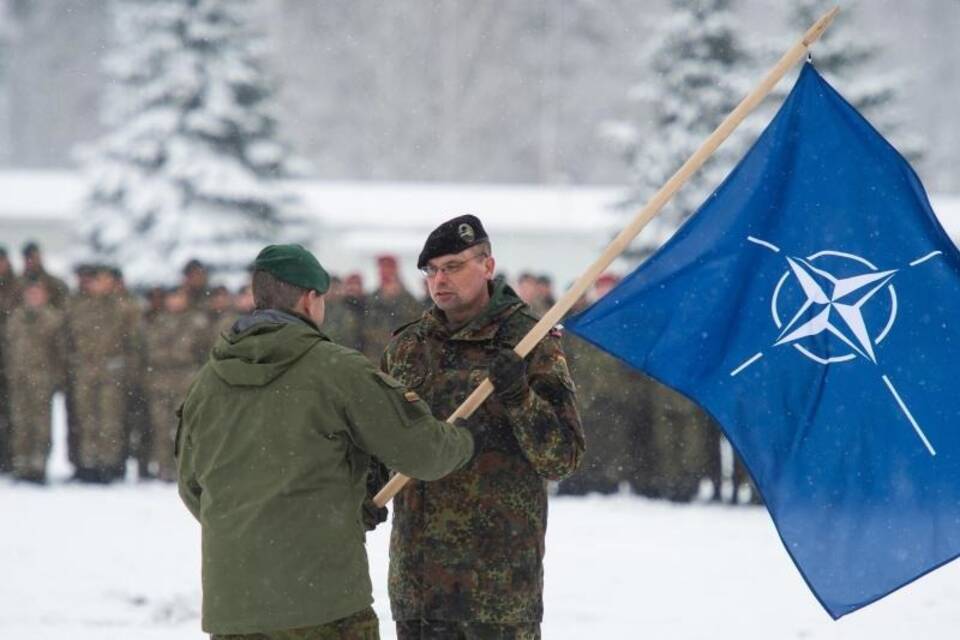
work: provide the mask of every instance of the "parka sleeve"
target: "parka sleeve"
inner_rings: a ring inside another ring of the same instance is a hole
[[[527,374],[530,391],[520,404],[505,407],[515,436],[524,455],[539,475],[550,480],[560,480],[574,473],[580,465],[585,449],[585,438],[575,400],[575,389],[559,339],[553,336],[546,336],[527,358]]]
[[[193,516],[200,521],[200,502],[202,491],[196,477],[196,470],[194,464],[194,455],[189,423],[184,416],[184,409],[182,405],[177,411],[178,423],[175,444],[175,449],[178,471],[178,489],[180,497]]]
[[[373,367],[366,358],[357,353],[352,353],[341,369],[343,373],[339,378],[343,406],[358,446],[382,462],[388,467],[413,478],[424,480],[436,480],[463,466],[473,457],[473,439],[468,431],[434,418],[425,402],[395,379]]]

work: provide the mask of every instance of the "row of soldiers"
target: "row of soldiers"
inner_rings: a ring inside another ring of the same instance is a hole
[[[234,311],[252,310],[252,297],[248,289],[233,297],[206,288],[206,269],[194,260],[184,270],[184,283],[169,289],[152,289],[143,302],[127,291],[119,270],[103,265],[79,265],[76,270],[78,289],[71,294],[65,283],[45,271],[38,245],[30,243],[23,248],[24,268],[22,275],[15,275],[5,250],[0,248],[0,432],[0,471],[10,471],[17,480],[45,483],[47,459],[51,448],[51,400],[55,392],[64,391],[67,406],[68,456],[78,481],[107,483],[124,477],[129,456],[138,459],[140,476],[175,480],[173,445],[176,423],[176,410],[194,372],[205,359],[214,340]]]
[[[126,291],[120,271],[99,265],[80,265],[76,270],[78,289],[72,295],[65,284],[45,271],[39,248],[33,242],[23,247],[24,272],[15,276],[5,251],[0,249],[0,455],[0,467],[27,481],[43,482],[50,448],[50,398],[59,389],[67,396],[69,457],[79,481],[108,482],[124,476],[127,458],[135,458],[140,478],[174,479],[173,446],[177,408],[192,378],[220,333],[228,330],[238,315],[252,310],[253,302],[249,286],[233,294],[223,287],[210,287],[207,269],[196,259],[185,265],[182,282],[170,289],[151,288],[142,300]],[[634,371],[571,334],[564,335],[565,347],[588,440],[587,454],[581,470],[558,487],[563,494],[613,493],[628,486],[641,495],[680,501],[704,497],[720,498],[723,484],[741,489],[740,499],[750,500],[749,481],[739,463],[725,471],[721,463],[722,437],[708,416],[679,394]],[[360,351],[377,364],[394,329],[418,317],[430,305],[428,297],[418,298],[403,285],[395,257],[386,254],[377,258],[379,286],[368,294],[359,273],[332,279],[323,331],[337,342]],[[516,280],[517,291],[536,313],[543,314],[555,301],[550,277],[523,273]],[[614,276],[604,274],[578,308],[604,295],[618,282]],[[726,499],[737,500],[736,490]]]

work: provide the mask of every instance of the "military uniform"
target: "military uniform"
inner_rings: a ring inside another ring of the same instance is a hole
[[[142,367],[142,335],[139,315],[133,315],[118,296],[81,296],[74,298],[67,319],[68,363],[71,373],[71,383],[75,452],[73,457],[80,478],[93,473],[90,479],[111,480],[122,476],[127,452],[128,435],[124,424],[128,389],[127,376],[134,374]]]
[[[641,493],[648,494],[647,487],[651,470],[648,462],[637,457],[648,452],[651,427],[649,390],[651,385],[642,375],[629,368],[613,357],[575,336],[567,335],[564,343],[570,369],[577,386],[577,397],[581,418],[590,444],[580,470],[560,485],[560,493],[581,495],[590,492],[611,493],[617,491],[620,482],[631,482]]]
[[[49,304],[59,309],[65,309],[70,295],[69,289],[64,281],[50,274],[41,268],[32,272],[23,274],[24,278],[37,280],[43,283],[48,292],[49,298]]]
[[[327,302],[325,319],[323,325],[324,331],[334,341],[349,348],[359,351],[364,352],[364,341],[365,299],[349,296]],[[374,362],[377,362],[382,351],[375,356]]]
[[[538,633],[542,617],[543,561],[547,513],[546,480],[559,480],[576,471],[584,451],[584,440],[574,396],[574,388],[558,336],[546,336],[526,358],[529,389],[521,404],[507,406],[495,393],[470,418],[486,426],[490,434],[484,450],[466,467],[439,481],[411,483],[396,496],[391,542],[389,588],[393,615],[400,633],[422,621],[457,623],[469,624],[496,625],[504,633]],[[481,314],[459,330],[449,330],[436,307],[397,332],[382,358],[382,369],[425,399],[436,416],[449,416],[488,375],[490,364],[500,351],[512,349],[536,322],[533,316],[509,286],[500,281],[492,287],[490,303]]]
[[[10,384],[12,427],[10,434],[10,447],[13,473],[17,477],[38,481],[45,479],[45,469],[51,446],[51,400],[55,390],[63,387],[65,374],[65,346],[63,330],[64,312],[52,307],[33,308],[21,307],[12,313],[6,327],[7,350],[5,354]]]
[[[189,308],[180,313],[160,312],[155,315],[145,335],[146,349],[146,369],[144,380],[148,400],[150,423],[152,427],[149,450],[149,467],[163,480],[172,481],[176,480],[176,465],[174,457],[174,443],[177,421],[175,413],[185,397],[193,377],[206,359],[209,329],[208,316],[202,312]]]
[[[404,289],[398,294],[389,298],[380,289],[367,297],[363,315],[362,330],[363,353],[374,362],[378,362],[391,338],[395,329],[420,317],[423,311],[423,306],[408,292]]]
[[[657,491],[662,497],[675,501],[686,502],[697,496],[701,480],[712,476],[719,467],[719,431],[709,416],[695,404],[679,393],[657,382],[651,390],[654,422],[652,436],[657,470],[655,476]]]
[[[6,323],[10,315],[19,303],[22,291],[19,279],[11,271],[0,277],[0,473],[8,471],[10,467],[9,450],[8,444],[10,425],[10,403],[7,371],[4,363],[6,358],[4,356],[8,344],[3,337]]]
[[[192,386],[183,405],[178,447],[180,497],[201,524],[203,557],[203,629],[216,634],[247,634],[252,638],[332,637],[321,627],[367,610],[373,600],[364,545],[363,503],[367,492],[366,477],[372,454],[410,476],[434,480],[467,462],[473,454],[473,439],[467,431],[433,419],[426,404],[393,379],[376,370],[363,355],[330,342],[311,322],[283,311],[258,311],[239,320],[231,334],[221,337]]]

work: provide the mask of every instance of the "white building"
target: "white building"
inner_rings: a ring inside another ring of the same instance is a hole
[[[301,196],[312,221],[313,237],[311,248],[332,273],[343,274],[359,270],[368,286],[375,286],[375,256],[389,252],[399,258],[406,283],[414,293],[420,294],[420,276],[416,269],[416,258],[428,233],[442,221],[465,212],[479,216],[490,234],[499,270],[512,277],[525,270],[552,275],[559,294],[597,258],[627,219],[611,208],[623,191],[618,187],[520,186],[404,183],[296,181],[289,184]],[[31,239],[41,242],[49,270],[70,279],[70,259],[75,229],[85,188],[80,175],[72,172],[0,171],[0,244],[6,245],[18,269],[21,243]],[[932,202],[942,223],[955,242],[960,236],[960,196],[933,196]],[[613,270],[623,272],[625,266],[615,263]]]

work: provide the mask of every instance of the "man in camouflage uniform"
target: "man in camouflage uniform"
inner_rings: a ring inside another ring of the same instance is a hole
[[[3,340],[4,328],[9,316],[18,305],[21,298],[21,285],[20,280],[14,272],[5,247],[0,246],[0,473],[4,473],[10,470],[10,464],[8,446],[8,439],[10,420],[8,387],[7,376],[4,361],[4,354],[8,344]]]
[[[380,281],[380,285],[376,291],[367,298],[362,327],[363,335],[363,351],[374,363],[378,362],[395,329],[402,324],[407,323],[419,317],[423,310],[422,306],[410,292],[405,288],[400,279],[396,258],[391,255],[381,255],[377,259]]]
[[[617,492],[622,482],[637,482],[647,471],[635,456],[645,448],[637,442],[645,435],[646,419],[649,410],[645,384],[640,375],[606,353],[575,336],[566,335],[564,343],[572,376],[577,382],[577,398],[584,429],[589,435],[590,447],[578,472],[560,484],[559,493],[565,495],[583,495],[593,492],[608,494]]]
[[[21,480],[43,484],[46,480],[46,465],[51,447],[51,402],[55,389],[63,387],[65,374],[65,343],[62,329],[64,320],[63,312],[49,304],[49,297],[43,280],[27,281],[24,290],[24,304],[12,313],[6,327],[7,349],[5,353],[9,375],[12,422],[10,445],[13,475]]]
[[[512,349],[536,322],[528,308],[504,281],[492,282],[495,265],[485,231],[476,216],[460,216],[440,225],[428,238],[417,263],[427,277],[434,306],[418,320],[398,330],[382,358],[382,368],[427,401],[436,416],[448,416],[488,376],[496,390],[468,421],[486,430],[471,464],[439,481],[410,483],[396,498],[390,552],[390,598],[399,640],[434,638],[539,638],[542,615],[543,561],[547,510],[546,481],[563,479],[577,469],[584,451],[584,439],[574,399],[574,389],[556,330],[544,338],[524,360]]]
[[[210,292],[208,284],[208,271],[205,265],[199,259],[190,259],[183,268],[183,280],[182,284],[187,293],[190,306],[206,311]]]
[[[333,291],[327,306],[327,318],[324,325],[324,331],[336,342],[355,350],[364,352],[364,327],[366,312],[366,298],[364,294],[362,277],[357,273],[351,273],[345,279],[337,291]]]
[[[69,289],[64,281],[50,274],[45,270],[39,245],[32,241],[23,245],[22,254],[24,262],[23,278],[42,281],[49,293],[50,304],[59,309],[64,309],[69,295]]]
[[[138,465],[138,476],[142,479],[151,477],[148,467],[151,428],[149,416],[149,405],[145,385],[143,364],[145,359],[144,344],[137,346],[139,352],[129,368],[125,381],[126,396],[124,422],[127,431],[129,456],[135,459]],[[112,295],[118,299],[121,311],[127,318],[125,323],[131,326],[140,325],[146,320],[147,315],[139,300],[127,288],[122,270],[116,266],[108,269],[113,282]]]
[[[697,497],[702,480],[711,476],[719,462],[718,432],[710,417],[695,404],[679,393],[661,384],[654,382],[651,391],[653,426],[652,437],[656,468],[655,476],[656,490],[659,495],[671,501],[688,502]]]
[[[108,267],[97,267],[88,288],[88,295],[75,297],[67,316],[68,365],[71,372],[76,450],[74,456],[76,468],[75,477],[79,481],[110,482],[123,476],[128,446],[128,437],[125,424],[127,393],[127,377],[142,366],[142,339],[140,317],[131,313],[128,306],[114,293],[115,283]]]
[[[213,333],[215,343],[218,338],[225,333],[229,333],[237,319],[252,312],[255,308],[255,304],[251,285],[247,284],[239,288],[235,296],[231,297],[231,303],[229,309],[221,315],[216,324]]]
[[[187,294],[183,287],[168,292],[165,301],[165,311],[156,316],[145,335],[147,362],[145,380],[152,429],[149,450],[149,470],[151,475],[163,481],[172,482],[176,480],[176,465],[174,457],[174,444],[177,422],[176,411],[186,395],[195,374],[206,360],[208,353],[209,316],[189,306]]]

